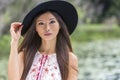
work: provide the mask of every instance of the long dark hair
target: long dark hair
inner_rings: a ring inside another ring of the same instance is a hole
[[[54,15],[59,23],[60,27],[59,34],[58,32],[56,46],[55,50],[57,57],[57,59],[60,69],[62,80],[67,80],[69,72],[69,52],[72,52],[72,48],[71,45],[68,31],[66,25],[62,19],[56,12],[50,11],[48,12],[50,12]],[[22,75],[20,80],[25,80],[27,76],[28,73],[33,61],[35,54],[41,45],[41,39],[35,30],[35,23],[36,25],[35,21],[37,17],[36,17],[31,25],[29,29],[26,33],[24,37],[24,39],[19,47],[19,48],[18,52],[23,51],[24,53],[24,59],[23,57],[24,63],[24,67]],[[48,11],[45,11],[41,13],[40,12],[39,16],[44,13]]]

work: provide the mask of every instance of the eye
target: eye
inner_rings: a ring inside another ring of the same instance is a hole
[[[43,22],[39,22],[38,25],[44,25],[44,23]]]
[[[51,22],[50,20],[50,24],[53,24],[57,21],[52,20]]]

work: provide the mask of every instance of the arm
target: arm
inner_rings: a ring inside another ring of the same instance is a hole
[[[69,71],[68,80],[77,80],[78,76],[78,60],[76,56],[72,53],[69,53]]]
[[[9,55],[8,69],[8,80],[20,80],[23,70],[24,65],[23,64],[23,52],[20,52],[19,55],[17,49],[13,46],[11,46],[10,57]]]
[[[23,52],[20,52],[18,55],[18,42],[20,37],[20,33],[21,29],[17,30],[16,29],[17,26],[21,24],[17,22],[16,23],[12,23],[11,26],[10,33],[11,31],[11,46],[9,59],[8,64],[8,80],[20,80],[21,75],[23,70]]]

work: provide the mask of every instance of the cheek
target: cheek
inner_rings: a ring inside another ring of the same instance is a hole
[[[59,27],[55,27],[53,30],[55,34],[58,34],[60,28]]]
[[[36,31],[40,37],[42,36],[43,32],[43,30],[38,28],[36,28]]]
[[[56,33],[58,33],[60,29],[60,27],[58,23],[55,23],[57,24],[52,27],[53,29],[52,30]]]

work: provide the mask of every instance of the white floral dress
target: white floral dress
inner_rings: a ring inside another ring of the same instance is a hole
[[[34,60],[28,74],[26,78],[26,80],[61,80],[61,76],[60,71],[57,60],[55,52],[54,54],[47,55],[45,54],[41,54],[38,50],[35,56]]]

